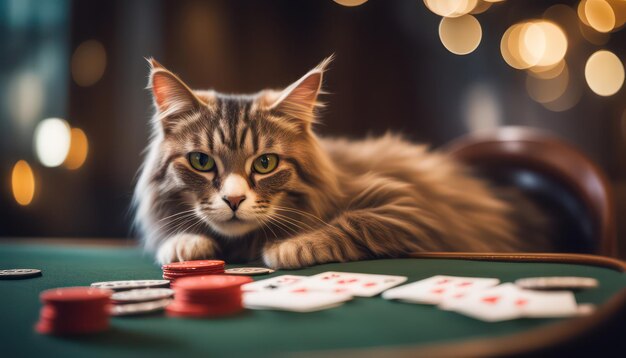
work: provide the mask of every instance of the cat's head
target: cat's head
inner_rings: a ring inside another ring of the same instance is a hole
[[[324,71],[330,62],[330,57],[284,90],[265,90],[253,95],[227,95],[212,91],[191,90],[181,79],[154,60],[150,60],[151,68],[149,87],[152,91],[155,108],[154,124],[159,148],[152,183],[162,191],[177,192],[182,203],[162,204],[183,206],[217,233],[225,237],[242,236],[287,217],[293,217],[297,210],[318,211],[328,193],[333,193],[333,168],[321,149],[311,127],[314,122]]]

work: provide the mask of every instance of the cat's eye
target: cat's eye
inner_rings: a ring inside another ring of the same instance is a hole
[[[278,162],[278,156],[275,154],[263,154],[256,158],[253,163],[253,168],[255,172],[262,174],[266,174],[271,172],[277,168]]]
[[[196,170],[203,172],[209,172],[215,168],[215,163],[214,159],[210,156],[204,153],[198,152],[192,152],[188,154],[188,160],[190,165]]]

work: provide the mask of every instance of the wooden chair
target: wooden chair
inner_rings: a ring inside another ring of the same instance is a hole
[[[616,231],[613,197],[609,183],[603,171],[579,150],[546,132],[524,127],[502,127],[498,129],[468,134],[451,142],[442,149],[464,162],[497,185],[515,186],[519,188],[546,212],[547,211],[556,224],[557,230],[555,240],[559,252],[593,253],[608,256],[616,256]]]

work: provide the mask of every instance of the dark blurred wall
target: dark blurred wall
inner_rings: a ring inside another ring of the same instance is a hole
[[[18,207],[3,188],[0,213],[9,218],[0,228],[1,236],[77,236],[122,237],[129,235],[130,219],[128,212],[134,179],[148,135],[148,120],[151,114],[149,93],[146,89],[148,66],[143,57],[153,56],[195,88],[211,88],[226,92],[255,92],[265,87],[276,88],[288,85],[331,53],[337,55],[325,82],[327,107],[318,130],[325,135],[356,137],[398,130],[413,140],[440,145],[459,135],[482,126],[522,124],[551,130],[575,144],[608,171],[615,183],[621,183],[626,173],[623,154],[624,138],[619,120],[623,110],[624,90],[610,98],[600,98],[586,90],[577,106],[564,112],[552,112],[531,100],[525,89],[523,72],[508,67],[500,55],[500,39],[505,30],[515,22],[540,15],[553,1],[507,1],[478,16],[483,28],[483,39],[478,49],[467,56],[453,55],[441,45],[437,32],[439,19],[416,0],[371,0],[362,6],[351,8],[340,6],[330,0],[224,1],[124,1],[72,1],[70,8],[70,52],[85,40],[95,39],[103,43],[107,53],[107,66],[103,78],[91,87],[80,87],[70,80],[67,119],[84,129],[90,140],[90,154],[83,168],[70,172],[40,169],[41,189],[31,207]],[[490,123],[472,122],[467,104],[477,95],[492,101]],[[608,47],[624,58],[626,48],[624,31],[613,35]],[[585,56],[572,63],[572,70],[581,71]],[[14,158],[2,158],[9,168]],[[584,51],[574,44],[570,51]]]

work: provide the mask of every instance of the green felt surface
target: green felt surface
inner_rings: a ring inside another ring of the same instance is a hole
[[[187,319],[167,318],[162,314],[140,317],[112,318],[112,330],[97,335],[76,337],[54,337],[33,333],[33,324],[37,321],[40,305],[38,293],[47,288],[84,285],[98,281],[160,278],[160,268],[138,250],[129,248],[83,248],[17,245],[0,245],[0,268],[38,268],[43,270],[43,277],[23,280],[0,280],[0,346],[5,357],[45,355],[63,357],[135,357],[139,355],[162,356],[274,356],[304,351],[346,349],[386,346],[415,345],[510,334],[558,321],[554,319],[525,319],[496,323],[485,323],[451,312],[441,311],[434,307],[386,301],[379,297],[357,298],[341,307],[319,312],[305,314],[274,311],[248,311],[237,316],[219,319]],[[388,274],[409,276],[409,282],[440,274],[498,278],[506,282],[522,277],[564,275],[596,277],[600,282],[600,288],[576,293],[578,302],[600,304],[626,286],[626,275],[608,269],[579,265],[540,263],[513,263],[431,259],[395,259],[323,265],[296,271],[278,271],[272,275],[289,274],[310,275],[326,271],[337,271]],[[261,279],[271,277],[267,275],[255,277]]]

